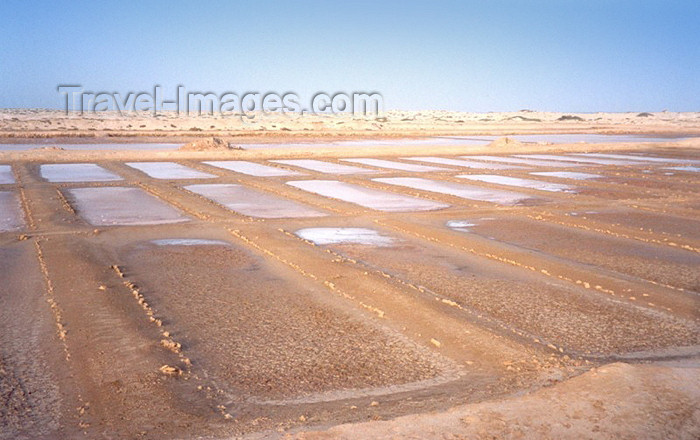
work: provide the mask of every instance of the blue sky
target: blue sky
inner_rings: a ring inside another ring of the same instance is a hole
[[[0,5],[0,107],[61,107],[64,98],[55,90],[58,84],[82,84],[87,90],[123,92],[149,90],[157,83],[169,90],[182,83],[189,90],[245,93],[251,91],[297,92],[301,97],[320,92],[378,91],[383,95],[386,109],[439,109],[469,111],[504,111],[524,109],[577,112],[608,111],[700,111],[700,1],[555,0],[423,1],[223,1],[197,2],[183,1],[117,2],[1,0]]]

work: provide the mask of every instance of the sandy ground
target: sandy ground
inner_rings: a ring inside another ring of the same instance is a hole
[[[88,138],[151,137],[162,139],[173,138],[177,140],[207,136],[230,137],[244,143],[249,141],[284,142],[289,140],[348,139],[450,135],[497,135],[539,133],[583,133],[626,134],[630,133],[663,135],[700,134],[700,114],[691,112],[683,113],[668,112],[592,113],[585,114],[540,112],[526,110],[508,113],[467,113],[443,111],[387,111],[378,116],[330,115],[305,115],[255,114],[251,117],[232,115],[190,115],[165,112],[159,115],[126,113],[68,114],[61,110],[16,109],[0,111],[0,137],[15,138],[41,138],[64,137]]]
[[[596,369],[558,385],[520,397],[457,407],[446,412],[401,417],[391,421],[337,426],[325,432],[298,433],[287,438],[306,439],[367,439],[439,439],[548,438],[571,439],[595,438],[602,439],[694,439],[700,436],[700,411],[698,407],[699,384],[696,361],[678,364],[633,366],[628,364],[617,363]]]
[[[534,152],[599,151],[660,156],[685,162],[700,161],[697,139],[649,144],[501,144],[494,146],[405,146],[336,148],[209,151],[86,151],[54,150],[0,151],[0,165],[9,165],[13,182],[0,184],[0,438],[321,438],[697,438],[700,433],[700,281],[699,174],[664,163],[581,164],[570,169],[540,165],[496,170],[446,167],[443,171],[407,172],[366,166],[368,174],[329,174],[268,161],[286,158],[313,158],[340,165],[346,157],[373,157],[408,163],[407,156],[507,155]],[[697,114],[580,115],[585,121],[556,121],[561,115],[528,112],[486,115],[391,113],[376,137],[402,137],[428,133],[601,132],[688,135],[698,131]],[[47,112],[2,111],[3,142],[30,142],[44,136],[66,142],[114,142],[110,130],[137,141],[157,139],[161,118],[143,118],[146,128],[132,118],[75,119]],[[450,206],[434,211],[385,212],[304,191],[286,183],[301,180],[333,180],[363,190]],[[243,185],[247,209],[275,210],[286,201],[322,216],[271,218],[243,215],[184,187],[197,184]],[[384,179],[411,177],[487,190],[517,192],[526,201],[504,205],[388,184]],[[341,243],[317,245],[294,234],[301,229],[319,228],[367,228],[391,240],[389,247]],[[42,179],[41,164],[93,162],[120,179],[88,183],[74,170],[66,183]],[[156,179],[126,165],[125,161],[168,160],[214,176],[207,179]],[[573,192],[552,192],[466,180],[459,175],[490,174],[572,185]],[[204,160],[242,159],[301,173],[293,176],[255,177],[204,164]],[[329,130],[325,121],[305,120],[313,134],[277,133],[278,139],[360,138],[355,129]],[[269,142],[268,135],[251,134],[242,128],[217,130],[215,120],[211,135]],[[596,180],[568,180],[529,174],[565,170],[602,175]],[[166,135],[180,144],[198,137],[187,133],[190,121],[167,120],[175,126]],[[125,223],[149,220],[146,224],[110,224],[121,211]],[[542,122],[507,119],[525,115]],[[71,124],[78,130],[47,128]]]

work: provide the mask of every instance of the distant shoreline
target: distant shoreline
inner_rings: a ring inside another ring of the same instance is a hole
[[[689,136],[700,136],[700,112],[674,113],[670,112],[648,113],[558,113],[529,111],[496,113],[472,113],[437,111],[388,111],[378,118],[362,118],[349,115],[319,115],[289,116],[273,114],[260,115],[252,119],[223,116],[202,116],[135,114],[120,115],[115,112],[105,112],[100,114],[68,115],[59,110],[21,109],[0,109],[0,143],[17,143],[18,139],[30,141],[37,140],[37,144],[51,143],[110,143],[133,142],[184,143],[204,137],[219,137],[241,144],[263,142],[269,143],[333,141],[425,138],[439,136],[497,136],[539,134],[598,134],[639,135],[671,138]]]

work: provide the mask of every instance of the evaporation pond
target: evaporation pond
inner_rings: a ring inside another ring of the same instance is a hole
[[[478,224],[468,220],[450,220],[446,222],[446,226],[454,230],[464,232],[470,232],[470,229]]]
[[[381,171],[373,170],[365,168],[339,164],[317,160],[309,159],[301,159],[297,160],[276,160],[270,161],[282,164],[294,166],[306,169],[323,173],[336,174],[356,174],[381,173]]]
[[[543,181],[496,175],[461,175],[456,177],[482,182],[533,189],[545,191],[558,192],[575,192],[575,187],[569,185],[553,183]]]
[[[386,160],[369,158],[354,158],[352,159],[342,159],[340,160],[351,162],[377,167],[403,171],[415,172],[450,171],[446,168],[425,165],[411,164]]]
[[[378,182],[444,194],[471,200],[490,202],[505,205],[513,205],[529,199],[535,199],[528,195],[515,192],[500,190],[496,190],[458,183],[431,180],[420,178],[397,177],[395,178],[377,178],[372,180]]]
[[[287,182],[287,184],[309,192],[355,204],[368,208],[388,212],[399,212],[426,211],[447,208],[448,204],[441,203],[410,196],[372,189],[353,184],[331,180],[307,180]]]
[[[499,136],[473,135],[471,136],[439,136],[420,138],[410,138],[375,140],[361,140],[326,142],[328,141],[291,143],[252,143],[244,145],[246,149],[275,149],[282,148],[310,150],[317,149],[325,149],[329,148],[350,150],[358,148],[366,148],[370,147],[374,150],[387,149],[393,149],[397,147],[414,146],[434,147],[439,146],[454,146],[485,145],[497,139]],[[687,139],[683,137],[658,137],[627,135],[581,134],[555,134],[533,135],[516,135],[507,136],[524,143],[537,143],[541,142],[556,143],[575,143],[579,142],[596,143],[631,142],[666,142]],[[0,149],[4,148],[0,144]]]
[[[700,172],[700,167],[694,166],[681,166],[677,167],[668,167],[663,169],[668,169],[672,170],[690,172]]]
[[[624,166],[631,165],[641,165],[641,163],[636,161],[595,158],[589,158],[578,156],[549,155],[547,154],[530,154],[528,155],[516,155],[514,156],[525,158],[530,158],[561,161],[574,162],[579,162],[587,164],[604,165],[620,165]]]
[[[76,164],[55,164],[41,165],[40,169],[40,173],[43,178],[51,182],[92,182],[115,181],[123,180],[121,177],[95,164],[82,163]]]
[[[129,162],[125,164],[141,171],[153,178],[160,179],[190,179],[213,178],[218,177],[208,173],[202,172],[186,166],[173,162]]]
[[[93,225],[99,226],[114,225],[147,225],[164,224],[184,222],[190,220],[179,211],[170,205],[138,188],[120,187],[102,187],[98,188],[73,188],[67,190],[73,201],[79,215]]]
[[[529,159],[510,157],[479,155],[473,156],[460,156],[465,159],[472,159],[517,164],[532,166],[538,166],[562,168],[566,168],[579,167],[584,165],[573,162],[539,160],[533,159]]]
[[[495,163],[490,163],[451,158],[437,157],[407,157],[401,159],[447,165],[470,168],[483,169],[503,170],[510,169],[522,169],[523,167],[515,165]]]
[[[616,154],[594,153],[576,153],[570,155],[575,156],[579,156],[600,158],[609,159],[624,159],[645,162],[659,163],[696,164],[700,163],[700,160],[676,158],[669,158],[628,154]]]
[[[312,242],[318,245],[339,244],[357,244],[368,245],[378,247],[384,247],[391,246],[395,240],[391,237],[383,235],[376,230],[364,228],[341,228],[321,227],[319,228],[307,228],[299,230],[295,233],[299,237]]]
[[[244,161],[206,161],[205,164],[252,176],[261,177],[294,176],[304,174],[299,172],[271,166],[259,164],[254,162]]]
[[[10,231],[18,229],[23,226],[22,215],[19,199],[14,192],[6,191],[0,191],[0,232]]]
[[[10,165],[0,165],[0,184],[11,184],[15,182],[11,167]]]
[[[259,218],[286,218],[309,217],[321,217],[327,214],[297,202],[261,192],[238,184],[200,184],[185,186],[185,189],[203,196],[239,214]]]
[[[529,174],[538,176],[551,177],[566,179],[583,180],[590,180],[594,179],[603,178],[604,176],[598,174],[578,172],[560,171],[554,171],[550,172],[532,172]]]

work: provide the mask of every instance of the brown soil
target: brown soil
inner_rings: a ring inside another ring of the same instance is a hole
[[[664,164],[583,166],[574,170],[605,175],[597,181],[568,181],[578,192],[558,193],[469,181],[482,188],[508,189],[537,197],[537,204],[499,205],[374,182],[378,174],[331,175],[298,169],[304,176],[260,178],[205,165],[203,160],[242,159],[273,166],[267,159],[314,158],[336,163],[343,157],[378,157],[398,161],[411,154],[454,156],[481,153],[608,151],[700,160],[697,140],[651,144],[541,145],[500,142],[498,146],[405,147],[295,150],[280,148],[234,151],[0,151],[0,163],[10,165],[16,183],[0,184],[0,191],[16,194],[25,222],[20,229],[0,231],[0,439],[163,438],[697,438],[700,433],[700,313],[698,266],[699,173],[666,170]],[[184,223],[92,226],[70,192],[73,188],[128,187],[140,190],[179,210],[189,221]],[[285,183],[301,179],[333,180],[449,204],[447,209],[418,213],[386,213],[305,192]],[[325,217],[263,219],[241,215],[182,187],[202,183],[237,184],[326,213]],[[296,230],[313,227],[371,228],[396,240],[392,248],[345,244],[316,246],[295,236]],[[123,177],[121,182],[49,183],[40,177],[41,163],[93,162]],[[653,131],[675,134],[697,130],[694,113],[637,118],[635,124],[615,115],[603,117],[617,132]],[[211,179],[152,179],[124,162],[167,159],[217,176]],[[417,177],[466,184],[456,175],[477,173],[564,182],[528,174],[555,168],[534,167],[490,172],[466,168],[417,174],[384,169],[381,177]],[[2,130],[8,136],[51,134],[28,129],[40,119],[30,112],[11,120],[4,112]],[[526,114],[548,128],[596,122],[591,114],[580,121],[556,121],[562,114]],[[126,121],[58,118],[54,122],[108,128]],[[412,132],[450,115],[436,113],[418,117]],[[206,239],[208,243],[158,245],[159,239]],[[397,135],[404,118],[388,115],[389,136]],[[445,226],[451,219],[474,223],[466,232]]]

